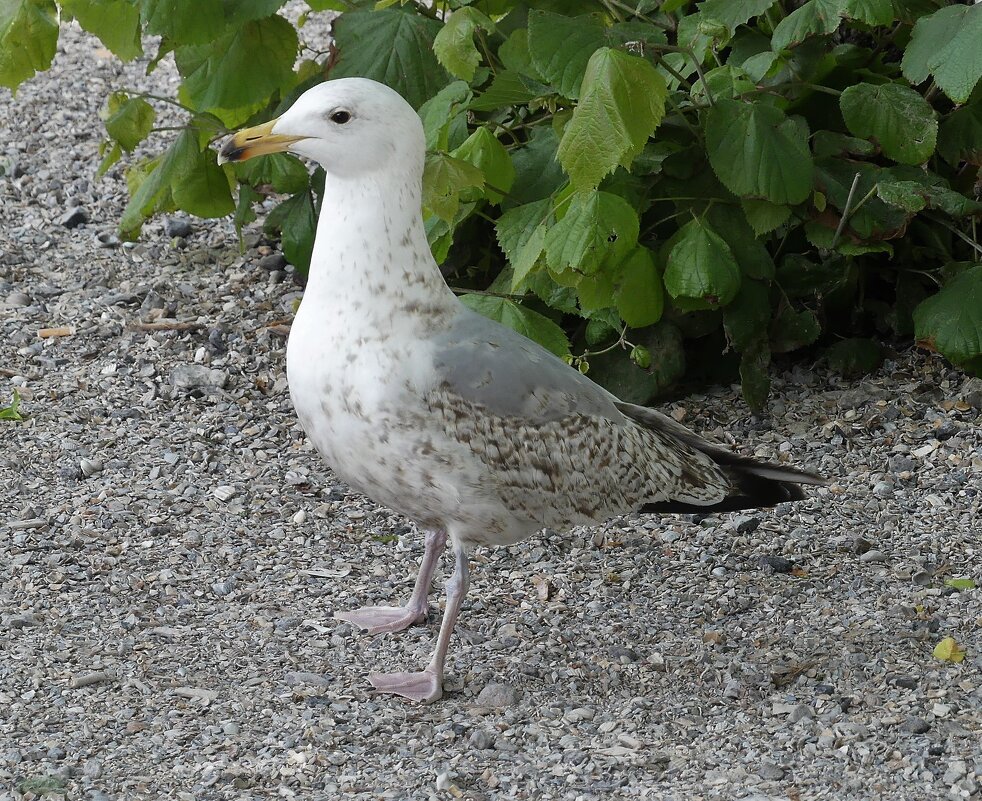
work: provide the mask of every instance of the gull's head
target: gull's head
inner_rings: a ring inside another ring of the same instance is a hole
[[[414,110],[397,92],[381,83],[366,78],[343,78],[322,83],[308,90],[281,116],[264,124],[238,131],[225,141],[219,155],[219,162],[243,160],[273,152],[289,152],[315,160],[332,175],[356,178],[372,172],[393,170],[421,172],[425,148],[425,139],[420,119]]]

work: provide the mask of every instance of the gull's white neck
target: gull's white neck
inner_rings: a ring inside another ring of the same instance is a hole
[[[373,316],[391,322],[393,317],[413,313],[421,305],[451,308],[457,301],[447,286],[431,254],[421,216],[421,182],[418,168],[399,173],[388,171],[354,177],[328,175],[319,218],[304,304],[334,311],[344,307],[362,316]]]

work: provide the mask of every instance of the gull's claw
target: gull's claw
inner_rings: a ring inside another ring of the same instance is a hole
[[[421,672],[410,673],[404,672],[385,674],[373,673],[369,675],[369,681],[377,689],[382,692],[391,693],[421,703],[431,703],[441,698],[443,693],[442,684],[439,678],[435,672],[428,669]]]
[[[380,606],[367,606],[356,610],[341,612],[335,612],[334,618],[352,623],[372,634],[386,632],[396,632],[404,630],[415,624],[423,622],[426,617],[426,610],[411,606],[400,607]]]

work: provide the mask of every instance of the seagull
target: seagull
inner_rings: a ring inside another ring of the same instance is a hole
[[[514,545],[544,529],[566,530],[630,513],[717,512],[769,506],[806,497],[799,485],[825,483],[813,473],[744,457],[705,440],[657,410],[623,402],[543,347],[463,305],[447,285],[428,245],[420,204],[426,143],[420,117],[396,91],[370,79],[346,78],[326,81],[306,91],[278,119],[233,133],[222,145],[221,163],[285,151],[320,163],[327,173],[306,289],[288,338],[287,371],[291,399],[303,430],[334,473],[354,489],[414,521],[424,533],[425,550],[411,598],[404,606],[371,606],[335,615],[371,633],[401,631],[426,619],[433,576],[449,539],[453,546],[454,570],[446,585],[446,606],[431,660],[421,672],[370,673],[369,682],[378,690],[427,704],[441,698],[448,646],[469,584],[468,553],[474,546]]]

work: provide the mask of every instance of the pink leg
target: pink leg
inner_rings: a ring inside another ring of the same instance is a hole
[[[346,612],[338,612],[334,614],[335,619],[344,620],[368,631],[367,633],[398,632],[424,620],[427,613],[427,600],[432,581],[438,562],[446,547],[446,532],[442,530],[426,531],[425,538],[425,549],[412,595],[408,603],[402,607],[382,606],[370,606]]]
[[[375,688],[383,692],[392,693],[417,702],[430,703],[439,699],[443,691],[442,685],[446,656],[450,640],[461,606],[469,585],[469,573],[467,554],[462,545],[455,545],[455,571],[446,586],[447,598],[446,606],[435,650],[427,667],[422,672],[382,674],[375,673],[369,674],[369,680]]]

